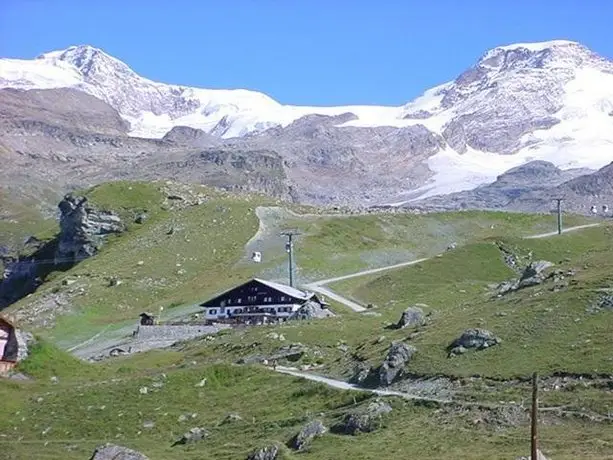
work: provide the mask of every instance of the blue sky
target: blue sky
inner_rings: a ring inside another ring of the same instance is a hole
[[[282,103],[309,105],[370,104],[400,105],[420,94],[425,89],[452,79],[475,62],[484,51],[498,45],[520,42],[565,39],[580,41],[602,55],[613,59],[613,42],[610,38],[610,28],[613,21],[613,2],[606,0],[414,0],[99,0],[0,0],[0,57],[32,58],[43,52],[79,44],[91,44],[124,61],[139,73],[151,79],[172,83],[210,88],[244,88],[263,91]]]

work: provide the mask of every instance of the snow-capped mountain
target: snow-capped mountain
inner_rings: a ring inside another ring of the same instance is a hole
[[[359,151],[367,141],[371,150],[377,148],[373,139],[383,138],[381,155],[373,157],[390,167],[408,171],[397,176],[407,178],[407,194],[391,192],[394,203],[466,190],[495,181],[496,177],[508,170],[534,160],[548,161],[561,168],[599,168],[613,160],[613,64],[577,42],[558,40],[549,42],[518,44],[498,47],[486,52],[476,64],[454,80],[426,91],[422,96],[400,107],[362,106],[327,107],[303,107],[283,105],[262,93],[245,90],[210,90],[158,83],[139,76],[124,63],[91,46],[77,46],[44,54],[34,60],[0,59],[0,87],[31,89],[74,87],[106,102],[131,124],[131,136],[161,138],[175,126],[189,126],[224,139],[250,135],[246,139],[260,138],[258,134],[273,127],[282,130],[306,115],[316,114],[337,117],[338,122],[327,130],[353,127],[342,135],[329,136],[326,151]],[[428,132],[441,141],[428,140],[428,152],[421,152],[428,174],[420,176],[422,186],[416,189],[415,164],[405,154],[393,155],[400,139],[411,144],[407,150],[415,159]],[[273,149],[280,138],[287,145],[287,139],[276,134],[264,136],[266,147]],[[358,135],[355,128],[368,128],[367,135]],[[398,135],[388,131],[398,127]],[[394,136],[396,140],[388,143],[389,136]],[[316,117],[308,123],[318,123]],[[349,113],[355,116],[338,116]]]

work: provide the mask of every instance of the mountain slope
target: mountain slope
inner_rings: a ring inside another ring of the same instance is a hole
[[[580,168],[598,169],[611,162],[613,141],[613,63],[576,42],[557,40],[548,42],[502,46],[486,52],[476,64],[454,80],[426,91],[423,96],[400,107],[358,106],[334,107],[303,107],[282,105],[262,93],[245,90],[211,90],[158,83],[139,76],[124,63],[92,46],[76,46],[43,54],[35,60],[0,59],[0,87],[23,88],[72,88],[86,92],[108,103],[130,124],[130,135],[161,138],[176,125],[196,128],[213,137],[228,139],[242,151],[261,150],[274,151],[298,166],[289,173],[306,189],[302,195],[304,199],[315,201],[348,201],[354,203],[398,203],[466,190],[493,182],[506,171],[534,160],[547,161],[564,170]],[[340,173],[348,176],[341,186],[334,180]]]

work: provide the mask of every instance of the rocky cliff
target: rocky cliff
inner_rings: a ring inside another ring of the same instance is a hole
[[[37,247],[31,254],[14,257],[3,257],[3,264],[5,268],[0,283],[0,309],[4,308],[36,290],[43,282],[50,272],[60,267],[68,267],[96,254],[103,243],[106,236],[124,231],[124,226],[119,217],[111,212],[97,210],[89,206],[86,198],[69,194],[58,205],[60,212],[60,227],[58,235],[53,239]]]

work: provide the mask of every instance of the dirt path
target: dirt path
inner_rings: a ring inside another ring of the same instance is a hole
[[[331,387],[343,390],[349,390],[365,392],[370,392],[382,396],[395,396],[407,399],[426,401],[439,403],[443,404],[452,402],[452,400],[416,395],[397,391],[389,390],[373,389],[363,388],[353,384],[315,374],[300,371],[295,368],[277,366],[274,370],[277,372],[321,383]]]
[[[586,224],[562,229],[562,233],[565,233],[574,231],[587,228],[594,227],[602,225],[601,223],[595,223],[591,224]],[[523,237],[526,239],[537,239],[544,238],[557,235],[559,233],[556,231],[551,232],[534,235]]]
[[[369,269],[346,275],[322,280],[307,284],[304,287],[311,290],[326,296],[348,307],[356,312],[362,312],[366,310],[363,306],[332,291],[332,290],[323,286],[336,282],[357,277],[370,275],[385,271],[404,267],[420,263],[431,259],[433,257],[429,257],[400,263],[373,269]],[[599,226],[602,223],[593,223],[570,227],[563,229],[563,233]],[[538,239],[554,236],[559,233],[555,231],[523,237],[526,239]]]

